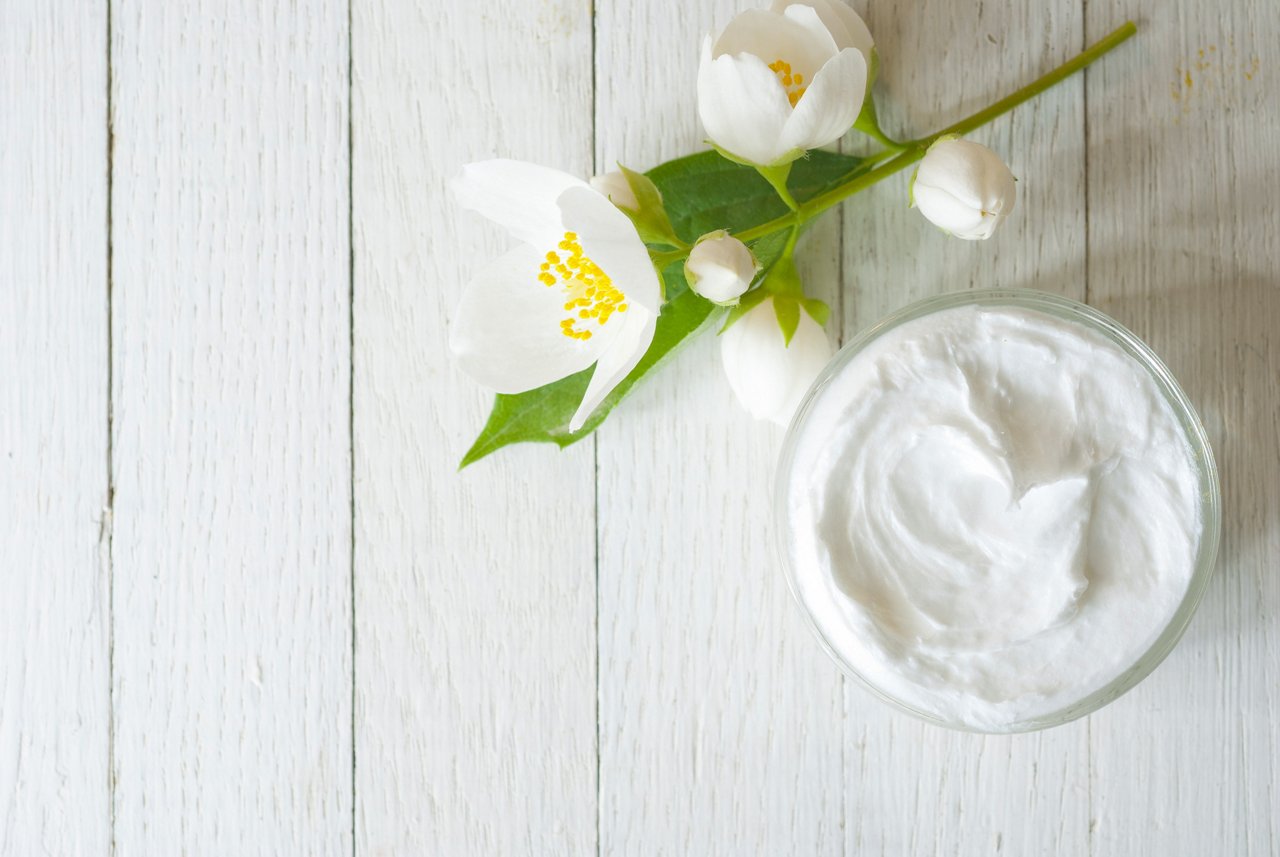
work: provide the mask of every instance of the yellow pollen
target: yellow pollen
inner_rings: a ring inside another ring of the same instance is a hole
[[[562,309],[571,315],[559,322],[561,332],[567,337],[583,341],[589,340],[593,334],[592,330],[578,327],[578,323],[594,321],[595,327],[603,326],[614,312],[626,312],[627,306],[624,294],[613,286],[609,276],[584,254],[576,233],[566,231],[556,247],[569,255],[565,261],[553,250],[548,252],[537,276],[539,281],[549,287],[560,285],[565,298]]]
[[[768,68],[777,75],[786,92],[790,104],[794,108],[807,89],[804,85],[804,76],[799,73],[793,73],[791,65],[780,58],[769,64]]]

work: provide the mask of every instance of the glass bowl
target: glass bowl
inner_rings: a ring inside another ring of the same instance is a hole
[[[1221,519],[1219,480],[1210,444],[1194,408],[1163,363],[1140,339],[1108,316],[1080,302],[1044,292],[1020,289],[971,291],[930,298],[900,309],[862,332],[840,350],[811,386],[790,425],[779,459],[774,486],[775,548],[790,590],[820,644],[844,672],[886,703],[926,721],[960,731],[1006,733],[1034,731],[1060,725],[1093,712],[1119,697],[1145,678],[1170,652],[1184,632],[1210,580],[1219,544]],[[1104,686],[1055,711],[986,730],[965,723],[949,721],[915,708],[885,691],[857,671],[828,640],[801,593],[794,560],[789,549],[793,527],[789,512],[788,493],[799,435],[832,379],[871,343],[902,324],[940,311],[969,306],[999,306],[1031,310],[1080,324],[1104,336],[1137,361],[1152,376],[1183,429],[1198,473],[1201,529],[1195,566],[1182,600],[1162,632],[1132,664]]]

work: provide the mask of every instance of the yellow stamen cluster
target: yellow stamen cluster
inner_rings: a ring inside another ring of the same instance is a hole
[[[793,109],[808,87],[804,86],[804,76],[797,72],[793,73],[791,65],[781,59],[777,59],[768,66],[779,78],[787,94],[788,99]]]
[[[614,312],[627,312],[624,293],[614,288],[608,275],[584,254],[576,233],[566,231],[556,250],[549,251],[540,267],[539,281],[550,288],[560,284],[567,298],[562,308],[571,314],[559,323],[564,336],[580,340],[589,340],[593,335],[591,330],[581,328],[577,325],[594,320],[597,326],[603,326]]]

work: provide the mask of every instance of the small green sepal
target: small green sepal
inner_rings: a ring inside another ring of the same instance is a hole
[[[632,209],[617,205],[633,222],[642,240],[647,244],[658,244],[681,248],[685,246],[676,234],[664,206],[661,194],[654,182],[645,175],[618,163],[619,168],[636,198],[638,208]]]
[[[796,160],[805,156],[805,150],[799,148],[791,150],[771,164],[761,165],[723,149],[710,140],[705,140],[707,144],[722,157],[734,163],[759,169],[767,169],[788,166]]]
[[[786,297],[774,297],[773,306],[783,338],[785,346],[789,347],[790,342],[798,327],[800,316],[800,302],[794,298]]]
[[[763,281],[763,288],[772,294],[797,299],[804,298],[803,285],[792,255],[788,251],[769,269]]]
[[[806,312],[818,325],[822,326],[826,325],[830,315],[830,308],[824,301],[814,298],[805,298],[800,302]]]

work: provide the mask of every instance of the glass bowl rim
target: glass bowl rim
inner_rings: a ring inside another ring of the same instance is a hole
[[[781,564],[788,589],[821,647],[843,672],[884,702],[919,719],[954,730],[987,734],[1006,734],[1035,731],[1065,724],[1102,708],[1139,684],[1169,655],[1185,631],[1212,577],[1221,535],[1221,487],[1211,445],[1196,410],[1167,367],[1147,344],[1117,321],[1087,304],[1056,294],[1030,289],[990,289],[955,292],[916,301],[890,313],[854,336],[829,361],[804,396],[786,432],[774,474],[774,559]],[[792,557],[783,537],[790,532],[787,495],[798,439],[815,404],[834,376],[870,344],[901,325],[932,314],[965,306],[1009,306],[1028,309],[1083,324],[1119,346],[1148,371],[1174,412],[1186,436],[1197,470],[1201,508],[1200,542],[1193,572],[1181,602],[1155,640],[1130,666],[1104,686],[1058,710],[990,729],[981,729],[965,723],[948,720],[916,708],[886,692],[856,670],[831,644],[800,593]]]

